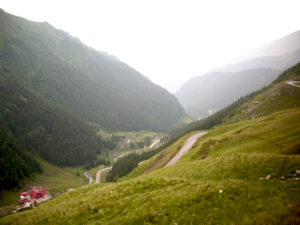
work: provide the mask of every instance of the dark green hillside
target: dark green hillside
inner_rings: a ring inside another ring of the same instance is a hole
[[[27,152],[16,142],[14,137],[9,130],[9,128],[1,116],[0,119],[0,165],[1,163],[0,170],[0,189],[4,189],[12,187],[16,187],[20,181],[29,176],[32,172],[37,171],[42,172],[41,167],[31,154]]]
[[[61,166],[74,166],[88,163],[93,165],[96,158],[96,152],[100,152],[100,147],[94,131],[87,123],[78,117],[63,111],[57,107],[44,101],[21,85],[7,68],[1,68],[0,73],[0,143],[0,152],[1,168],[0,166],[1,187],[9,186],[10,187],[14,186],[22,179],[29,176],[30,172],[41,169],[31,155],[38,155],[51,162]]]
[[[144,129],[156,131],[165,131],[172,128],[185,114],[176,97],[157,85],[154,84],[142,75],[124,63],[112,60],[85,45],[79,40],[62,31],[56,29],[47,23],[41,23],[31,22],[21,18],[10,15],[1,10],[0,15],[0,65],[9,69],[22,84],[38,93],[42,97],[66,110],[79,116],[84,120],[100,124],[103,128],[114,130],[140,130]]]
[[[213,113],[225,107],[235,101],[242,96],[250,93],[270,84],[274,80],[275,80],[280,73],[279,71],[273,69],[261,68],[248,70],[235,73],[229,73],[217,72],[192,78],[184,84],[182,88],[175,94],[179,101],[190,115],[203,118],[209,116],[209,110],[212,110]]]

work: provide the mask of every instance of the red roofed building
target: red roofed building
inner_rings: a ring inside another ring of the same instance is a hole
[[[40,190],[36,190],[32,189],[30,193],[30,197],[33,199],[38,199],[44,197],[47,193],[45,189]]]
[[[22,192],[21,194],[20,192],[20,196],[27,196],[29,194],[26,192]]]

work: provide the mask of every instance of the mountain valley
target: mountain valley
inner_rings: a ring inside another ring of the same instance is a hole
[[[67,224],[74,223],[104,224],[127,223],[139,224],[148,223],[168,224],[172,223],[183,224],[209,223],[222,224],[298,224],[300,220],[298,213],[300,209],[298,204],[300,196],[298,191],[300,187],[298,171],[300,167],[299,150],[299,105],[300,88],[287,84],[287,80],[298,80],[300,76],[300,63],[282,74],[268,87],[243,103],[241,107],[260,98],[262,94],[277,95],[285,90],[281,97],[287,99],[291,96],[296,96],[290,102],[280,109],[273,106],[274,101],[277,105],[281,102],[279,97],[272,101],[267,99],[256,110],[267,110],[271,106],[273,111],[264,113],[269,115],[250,120],[246,119],[242,122],[225,124],[226,118],[197,141],[189,152],[176,164],[166,168],[162,168],[173,157],[184,144],[187,138],[200,130],[187,134],[152,158],[140,164],[133,172],[114,183],[101,184],[84,186],[74,191],[65,194],[35,209],[19,214],[12,215],[1,219],[2,224],[61,223]]]
[[[33,22],[0,10],[0,224],[227,224],[263,225],[268,224],[300,224],[300,41],[298,31],[254,50],[245,56],[246,61],[212,69],[209,73],[190,79],[173,95],[130,66],[120,60],[114,55],[95,50],[76,38],[46,22]],[[45,188],[53,198],[44,202],[31,201],[32,205],[26,208],[16,201],[22,191]]]

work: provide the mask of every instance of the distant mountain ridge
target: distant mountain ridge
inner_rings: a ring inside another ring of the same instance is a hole
[[[295,32],[294,32],[283,37],[279,39],[261,46],[253,50],[244,56],[247,58],[250,59],[261,57],[264,56],[278,56],[283,55],[296,50],[296,49],[300,48],[300,30]]]
[[[188,114],[189,114],[196,118],[199,117],[203,118],[210,115],[209,109],[214,112],[223,108],[235,101],[242,96],[250,93],[270,84],[274,80],[279,76],[280,71],[268,68],[260,68],[258,69],[251,69],[238,72],[225,73],[223,72],[216,72],[192,78],[184,84],[182,88],[178,91],[175,94],[179,101],[183,106]]]
[[[300,62],[300,48],[298,49],[280,56],[265,56],[257,58],[251,59],[247,61],[236,64],[231,64],[216,68],[213,69],[208,72],[210,73],[219,71],[224,72],[238,72],[244,70],[252,69],[257,68],[272,68],[278,70],[283,70],[291,67],[295,65],[299,62]]]
[[[103,128],[111,130],[122,130],[126,131],[137,130],[167,131],[185,117],[185,112],[174,95],[150,81],[137,71],[120,61],[115,61],[82,43],[78,38],[71,37],[68,33],[56,29],[48,23],[38,23],[14,16],[0,10],[0,66],[8,68],[24,86],[36,92],[43,98],[69,112],[78,115],[84,120],[100,124]]]
[[[293,66],[300,62],[300,31],[296,31],[277,40],[264,45],[255,49],[251,52],[243,57],[240,58],[241,63],[231,64],[212,69],[206,74],[192,78],[183,85],[175,94],[178,99],[188,113],[195,117],[206,117],[210,115],[210,112],[214,112],[221,109],[236,100],[243,95],[248,94],[261,88],[265,85],[269,85],[272,81],[276,79],[280,72]],[[221,80],[223,79],[224,84],[219,83],[217,87],[215,85],[212,81],[217,75]],[[249,72],[254,74],[250,76]],[[223,87],[227,85],[229,86],[227,88]],[[220,77],[222,73],[224,77]],[[231,83],[227,83],[230,79]],[[238,74],[242,77],[237,77]],[[234,80],[231,79],[235,76]]]

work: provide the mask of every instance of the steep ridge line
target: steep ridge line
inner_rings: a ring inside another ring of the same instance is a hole
[[[183,147],[176,155],[176,156],[171,159],[164,167],[164,168],[175,164],[176,163],[191,149],[193,145],[197,140],[199,138],[206,134],[208,132],[200,132],[202,133],[198,133],[192,136],[188,139]]]
[[[95,184],[101,183],[100,182],[100,176],[102,172],[108,170],[112,169],[112,167],[108,167],[110,168],[107,168],[100,170],[97,172]]]

